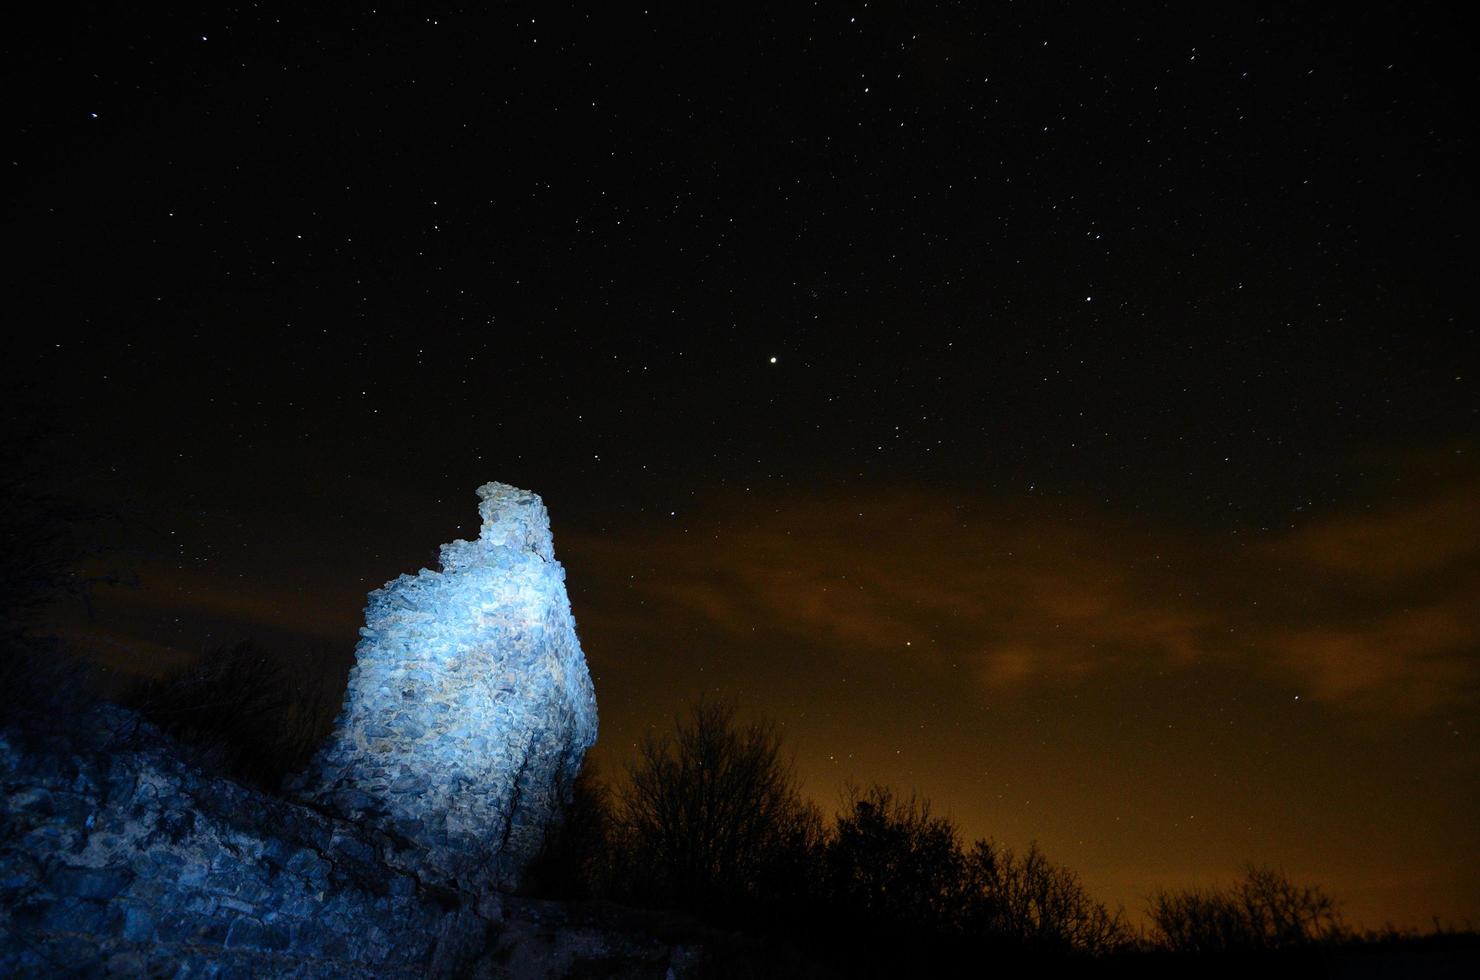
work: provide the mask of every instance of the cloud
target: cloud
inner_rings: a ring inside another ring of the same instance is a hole
[[[1480,628],[1474,597],[1480,594],[1480,581],[1472,581],[1466,597],[1447,596],[1416,609],[1398,609],[1380,614],[1362,627],[1316,627],[1275,632],[1268,641],[1281,655],[1280,667],[1309,683],[1313,696],[1321,699],[1418,713],[1473,698],[1478,675],[1476,641]]]
[[[632,593],[671,616],[704,621],[710,628],[743,636],[757,629],[786,633],[803,642],[832,648],[842,656],[897,656],[964,659],[975,664],[983,684],[1003,688],[1091,673],[1133,653],[1180,663],[1194,657],[1213,622],[1180,588],[1167,584],[1166,551],[1154,538],[1124,527],[1066,521],[1061,515],[983,508],[980,502],[927,491],[891,491],[850,498],[800,497],[761,509],[737,502],[719,506],[686,529],[646,536],[644,574],[634,574]],[[608,561],[628,545],[581,540],[573,548],[600,547]]]
[[[323,638],[340,639],[353,636],[358,626],[357,613],[364,606],[363,594],[349,586],[339,588],[332,596],[310,588],[292,588],[276,581],[268,585],[268,577],[230,579],[195,569],[188,573],[162,563],[148,563],[138,569],[141,587],[133,590],[111,590],[99,596],[100,604],[135,610],[148,610],[201,616],[253,626],[271,626]]]
[[[1229,665],[1343,706],[1391,712],[1425,712],[1474,699],[1480,670],[1475,651],[1478,540],[1474,505],[1480,485],[1470,484],[1378,510],[1345,512],[1255,543],[1138,523],[1086,508],[1008,505],[963,493],[915,489],[843,495],[799,494],[763,505],[736,498],[720,500],[682,525],[565,541],[584,566],[622,575],[624,587],[601,590],[592,615],[620,618],[628,631],[671,629],[676,622],[743,642],[757,633],[776,633],[838,657],[942,659],[968,665],[983,688],[996,695],[1081,681],[1102,672],[1139,666],[1168,671],[1203,662]]]
[[[1290,558],[1334,574],[1375,583],[1395,583],[1475,560],[1480,547],[1480,484],[1469,482],[1404,506],[1340,516],[1314,525],[1292,536],[1283,546]]]
[[[1370,513],[1339,516],[1297,533],[1269,549],[1268,562],[1274,568],[1289,569],[1290,593],[1298,597],[1298,608],[1286,609],[1280,622],[1269,624],[1263,639],[1277,657],[1278,667],[1310,684],[1312,695],[1325,700],[1414,713],[1475,701],[1480,680],[1480,536],[1476,515],[1480,486],[1473,483],[1461,490]]]

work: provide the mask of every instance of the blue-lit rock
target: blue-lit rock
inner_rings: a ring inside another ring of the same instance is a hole
[[[212,976],[322,978],[424,977],[473,974],[486,946],[500,934],[498,902],[429,885],[388,862],[397,845],[383,834],[202,772],[183,761],[173,743],[135,714],[105,703],[48,731],[0,731],[0,976]]]
[[[555,560],[547,510],[537,495],[498,482],[479,487],[481,526],[478,539],[443,545],[439,570],[403,575],[371,594],[343,709],[334,732],[295,789],[303,798],[405,842],[396,861],[421,878],[475,893],[511,884],[536,850],[597,732],[596,704],[589,674],[576,634],[560,564]]]
[[[499,483],[480,488],[482,527],[478,539],[444,545],[441,571],[402,577],[372,594],[345,705],[334,735],[296,786],[300,801],[262,793],[192,766],[168,738],[133,712],[105,703],[30,726],[0,729],[0,976],[60,976],[340,978],[593,975],[684,976],[699,952],[617,923],[578,921],[559,904],[516,899],[501,892],[532,854],[596,731],[595,701],[539,497]]]

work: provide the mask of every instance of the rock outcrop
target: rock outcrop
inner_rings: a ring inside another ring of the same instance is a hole
[[[430,886],[386,861],[396,845],[381,834],[195,770],[182,761],[175,745],[132,712],[104,704],[50,732],[0,732],[0,976],[71,976],[414,977],[465,972],[496,932],[497,904]]]
[[[405,841],[402,864],[423,878],[473,892],[511,884],[534,853],[597,732],[594,690],[575,631],[561,565],[555,560],[548,515],[539,496],[498,482],[479,487],[481,527],[478,539],[443,545],[439,570],[403,575],[371,594],[342,713],[334,732],[296,788],[304,798]]]
[[[372,594],[343,710],[333,735],[294,787],[299,801],[264,794],[186,764],[175,744],[131,711],[101,703],[74,719],[50,718],[44,726],[0,731],[0,976],[68,975],[326,977],[500,975],[524,933],[502,921],[503,894],[535,851],[596,734],[595,702],[541,500],[532,494],[494,482],[480,488],[480,537],[442,546],[441,570],[405,575]],[[587,929],[565,957],[621,955],[671,976],[664,946],[593,945]]]

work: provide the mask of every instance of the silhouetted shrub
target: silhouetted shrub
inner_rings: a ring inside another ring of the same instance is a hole
[[[898,798],[889,788],[876,785],[861,794],[852,790],[850,805],[839,815],[823,856],[828,898],[838,913],[864,922],[920,930],[944,931],[950,928],[962,901],[963,863],[955,827],[948,819],[931,816],[929,802],[916,797]]]
[[[118,569],[83,572],[83,563],[114,551],[103,543],[104,513],[52,489],[58,464],[47,459],[42,430],[33,424],[15,426],[14,405],[5,404],[6,427],[0,430],[0,724],[63,721],[91,697],[91,663],[69,653],[45,628],[46,612],[63,600],[79,601],[91,611],[91,590],[95,585],[132,582],[132,574]]]
[[[528,894],[551,898],[588,899],[600,897],[607,891],[611,876],[613,834],[610,791],[602,781],[593,761],[588,758],[571,786],[571,799],[564,808],[559,821],[547,828],[543,848],[525,869],[521,890]]]
[[[1242,878],[1226,890],[1158,891],[1150,900],[1148,913],[1155,927],[1155,942],[1173,951],[1207,953],[1284,949],[1338,940],[1346,936],[1335,901],[1316,886],[1295,885],[1279,871],[1248,865]]]
[[[1074,872],[1050,862],[1034,843],[1020,858],[1011,849],[978,840],[965,857],[961,926],[969,934],[993,936],[1032,950],[1096,955],[1124,948],[1131,942],[1131,935],[1120,914],[1091,899]]]
[[[77,566],[89,554],[78,529],[87,515],[83,507],[41,487],[27,460],[35,452],[34,437],[9,434],[0,441],[0,455],[4,464],[0,469],[0,635],[15,635],[31,628],[46,605],[64,597],[80,594],[83,580]]]
[[[1131,936],[1121,917],[1091,898],[1071,871],[1052,864],[1034,844],[1020,858],[1009,849],[980,840],[963,852],[955,826],[948,818],[932,816],[929,802],[917,797],[899,798],[887,787],[875,786],[863,794],[853,793],[850,806],[839,816],[825,852],[828,901],[833,911],[866,926],[881,926],[990,940],[998,947],[1068,954],[1098,954],[1125,947]]]
[[[8,635],[0,637],[0,726],[15,724],[29,727],[39,722],[48,725],[64,723],[94,699],[94,671],[91,662],[70,652],[57,640],[45,636]]]
[[[331,728],[340,702],[327,684],[321,666],[313,661],[293,663],[277,653],[259,650],[248,640],[204,654],[197,662],[159,678],[143,681],[125,701],[176,739],[190,753],[193,762],[269,790],[276,790],[285,775],[301,770]]]

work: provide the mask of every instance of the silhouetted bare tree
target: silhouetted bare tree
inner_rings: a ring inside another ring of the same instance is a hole
[[[321,651],[297,662],[278,652],[259,649],[248,640],[207,653],[187,667],[140,683],[125,700],[192,752],[194,761],[268,789],[276,789],[284,776],[302,769],[331,728],[340,703],[317,661],[328,655]]]
[[[732,704],[705,700],[676,718],[672,734],[650,733],[640,745],[638,758],[628,766],[627,780],[618,793],[616,810],[619,844],[628,862],[622,873],[628,885],[650,898],[711,906],[732,903],[756,896],[763,880],[772,883],[790,851],[804,842],[820,821],[802,801],[790,762],[783,757],[781,740],[773,726],[762,722],[741,723]]]
[[[1346,934],[1335,901],[1317,886],[1297,885],[1280,872],[1251,864],[1228,890],[1203,890],[1159,891],[1150,898],[1148,913],[1155,927],[1155,942],[1177,952],[1220,952],[1283,949],[1342,939]]]
[[[1075,873],[1050,861],[1035,843],[1022,853],[981,839],[965,849],[951,819],[933,814],[928,800],[880,786],[851,790],[831,827],[825,828],[816,808],[803,803],[773,727],[740,723],[729,703],[702,702],[675,719],[674,731],[645,738],[621,788],[609,795],[590,770],[582,773],[565,825],[530,872],[532,891],[563,897],[611,898],[699,912],[728,928],[746,929],[848,975],[954,974],[991,959],[1009,972],[1035,962],[1059,964],[1064,956],[1099,956],[1150,950],[1128,928],[1121,914],[1092,899]],[[1295,885],[1278,872],[1252,867],[1230,890],[1162,892],[1150,903],[1157,944],[1177,954],[1281,949],[1346,938],[1333,901],[1318,888]],[[1148,961],[1134,958],[1111,961],[1139,971]],[[784,971],[765,958],[757,973]]]

